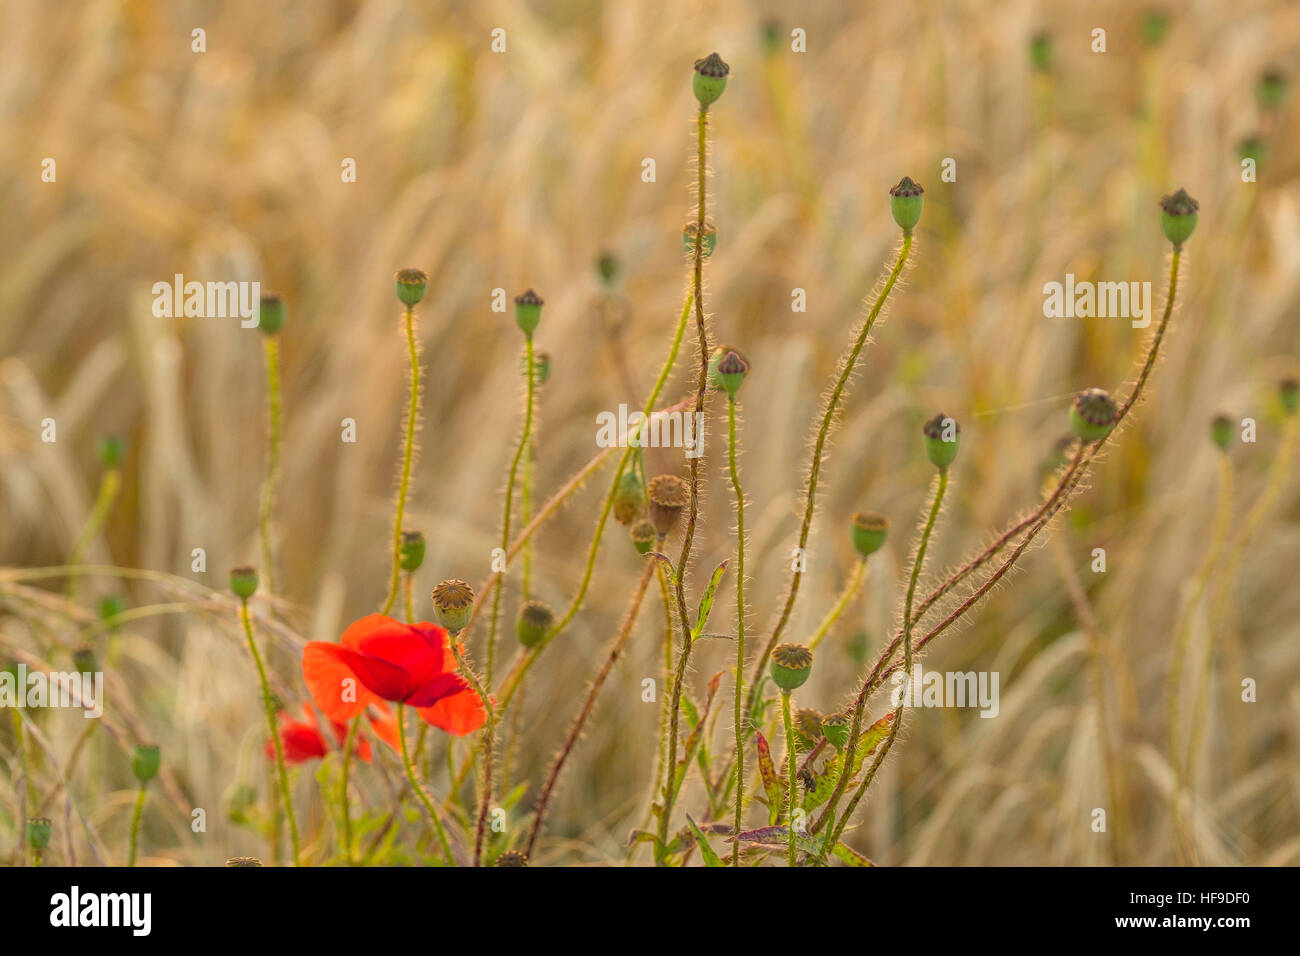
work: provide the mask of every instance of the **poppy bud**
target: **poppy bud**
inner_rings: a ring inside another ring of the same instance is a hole
[[[52,832],[52,824],[50,819],[45,817],[34,817],[26,819],[26,841],[35,850],[43,850],[48,847]]]
[[[660,475],[650,480],[647,490],[649,518],[659,536],[665,537],[671,533],[682,511],[689,504],[689,490],[685,481],[674,475]]]
[[[127,610],[125,602],[120,596],[110,595],[101,599],[98,606],[98,613],[101,620],[112,629],[115,630],[117,626],[116,618]]]
[[[612,285],[616,279],[618,274],[618,261],[614,255],[608,251],[604,251],[599,255],[596,265],[597,270],[603,282],[608,286]]]
[[[887,537],[888,529],[888,520],[882,515],[872,512],[857,512],[852,517],[852,540],[855,548],[864,559],[882,547]]]
[[[812,708],[799,708],[795,713],[792,722],[796,733],[805,750],[816,744],[823,734],[822,727],[822,716],[820,712]]]
[[[791,643],[783,643],[776,646],[771,653],[770,666],[771,675],[778,688],[787,693],[803,685],[810,676],[813,659],[812,651],[805,646]]]
[[[528,290],[515,298],[517,325],[530,338],[540,323],[541,309],[544,302],[532,289]]]
[[[524,867],[528,866],[527,857],[524,853],[514,850],[507,850],[500,854],[494,864],[497,867]]]
[[[89,645],[82,645],[74,651],[73,656],[74,668],[81,673],[93,673],[98,671],[98,661],[94,649]]]
[[[105,469],[114,469],[119,466],[124,455],[125,443],[123,439],[117,436],[104,436],[98,440],[96,450],[99,461]]]
[[[449,579],[441,582],[432,589],[432,601],[440,624],[453,635],[459,633],[470,621],[474,600],[474,590],[465,582],[458,579]]]
[[[1051,70],[1054,57],[1054,45],[1052,35],[1046,32],[1040,32],[1031,38],[1029,49],[1031,64],[1036,71],[1045,73]]]
[[[285,325],[287,317],[287,309],[282,297],[277,294],[271,293],[260,297],[258,327],[263,334],[270,336],[278,334]]]
[[[639,554],[644,555],[650,551],[657,537],[657,533],[653,524],[646,518],[641,518],[632,525],[629,532],[633,544]]]
[[[160,766],[160,751],[157,745],[138,745],[134,751],[131,762],[132,773],[141,784],[146,783],[158,774]]]
[[[426,543],[423,533],[415,530],[414,532],[403,532],[401,537],[400,558],[400,565],[403,570],[412,572],[419,569],[423,562],[426,550]]]
[[[530,649],[540,644],[553,627],[555,618],[554,613],[548,605],[540,601],[529,601],[520,608],[516,622],[516,633],[521,645]]]
[[[1102,389],[1092,388],[1078,393],[1075,397],[1069,413],[1070,424],[1075,434],[1084,442],[1094,442],[1103,439],[1111,432],[1118,420],[1118,409],[1108,393]]]
[[[1167,238],[1173,245],[1176,250],[1190,237],[1197,225],[1198,202],[1188,195],[1184,189],[1179,189],[1176,193],[1164,197],[1160,200],[1162,229]]]
[[[428,282],[428,274],[422,270],[411,268],[399,270],[395,275],[395,286],[397,297],[408,309],[412,308],[420,302],[426,294]]]
[[[1232,439],[1233,423],[1227,415],[1219,414],[1212,419],[1210,427],[1210,436],[1214,444],[1222,450],[1226,451]]]
[[[835,749],[842,751],[848,743],[851,727],[851,716],[845,712],[823,716],[821,727],[822,733]]]
[[[1255,92],[1257,101],[1262,108],[1269,110],[1279,109],[1286,100],[1288,89],[1288,81],[1286,76],[1279,70],[1271,68],[1264,71],[1259,78],[1256,85]]]
[[[628,525],[645,511],[646,503],[646,494],[640,477],[635,468],[628,468],[619,477],[613,500],[613,510],[616,521],[623,525]]]
[[[263,867],[262,861],[255,857],[245,856],[229,858],[225,863],[226,867],[236,868],[243,867]]]
[[[701,110],[705,110],[723,94],[729,73],[729,65],[724,62],[715,51],[705,58],[695,61],[692,82],[694,94],[699,102]]]
[[[960,428],[956,421],[940,413],[935,415],[923,425],[923,440],[927,455],[933,464],[940,469],[946,469],[955,459],[958,451]]]
[[[707,259],[712,255],[715,249],[717,240],[717,232],[712,222],[706,220],[701,248],[701,257]],[[696,237],[698,230],[698,221],[690,221],[683,226],[682,233],[682,242],[683,250],[689,255],[694,255]]]
[[[919,221],[923,207],[923,188],[909,177],[904,176],[897,185],[889,190],[891,212],[896,222],[903,230],[905,234],[909,234]]]
[[[250,566],[239,566],[230,571],[230,586],[233,593],[242,600],[248,600],[254,595],[258,587],[259,579],[257,570]]]
[[[1297,406],[1300,402],[1300,386],[1295,378],[1288,378],[1280,383],[1279,390],[1279,396],[1283,406],[1288,415],[1296,414]]]
[[[716,361],[711,361],[710,365],[715,374],[719,387],[733,399],[744,381],[750,367],[748,360],[737,350],[729,346],[722,346],[714,351],[713,356]]]

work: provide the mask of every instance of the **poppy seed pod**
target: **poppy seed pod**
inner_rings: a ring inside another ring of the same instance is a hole
[[[397,297],[408,308],[412,308],[420,302],[426,294],[428,282],[428,274],[422,270],[411,268],[399,270],[395,275],[395,285]]]
[[[287,311],[285,303],[280,295],[274,293],[261,296],[259,305],[258,328],[266,335],[270,336],[278,334],[285,325],[287,318]]]
[[[98,613],[101,621],[115,631],[117,625],[116,618],[127,610],[125,601],[119,595],[109,595],[101,599],[98,606]]]
[[[1157,46],[1162,42],[1170,24],[1169,16],[1164,10],[1154,9],[1146,12],[1142,19],[1142,34],[1147,45],[1152,47]]]
[[[616,521],[625,526],[632,522],[644,512],[646,505],[646,493],[639,475],[635,468],[628,468],[619,477],[613,500],[613,510]]]
[[[905,234],[909,234],[919,221],[923,207],[923,188],[909,177],[905,176],[889,191],[891,212],[896,222],[903,230]]]
[[[524,293],[515,298],[516,310],[516,322],[525,335],[531,337],[540,322],[541,309],[545,301],[530,288]]]
[[[1263,138],[1257,135],[1251,135],[1240,140],[1238,144],[1238,155],[1241,160],[1251,160],[1257,167],[1263,165],[1268,153],[1268,144]]]
[[[851,718],[849,714],[843,713],[838,713],[824,716],[821,725],[822,733],[835,749],[842,751],[847,744],[850,735],[851,725]]]
[[[1288,81],[1286,75],[1273,67],[1264,71],[1260,76],[1256,85],[1255,92],[1257,101],[1262,108],[1269,110],[1275,110],[1280,108],[1286,100],[1288,89]]]
[[[1094,442],[1103,439],[1111,432],[1118,420],[1118,408],[1108,393],[1102,389],[1092,388],[1078,393],[1075,397],[1069,413],[1070,425],[1076,435],[1084,442]]]
[[[555,617],[551,607],[540,601],[529,601],[520,608],[516,622],[516,634],[521,644],[526,648],[533,648],[539,645],[554,626]]]
[[[718,361],[710,363],[715,372],[719,387],[733,399],[743,383],[750,368],[750,363],[739,351],[729,346],[722,346],[713,353]]]
[[[1030,59],[1032,67],[1039,72],[1048,72],[1052,68],[1054,57],[1054,44],[1052,34],[1045,32],[1040,32],[1031,38],[1029,46]]]
[[[97,441],[96,454],[102,466],[106,469],[115,469],[120,465],[124,455],[125,443],[123,439],[117,436],[104,436]]]
[[[953,461],[957,455],[959,445],[960,427],[955,420],[941,413],[936,415],[923,424],[923,440],[927,455],[933,464],[940,469],[946,469]]]
[[[499,867],[524,867],[528,866],[527,857],[524,853],[514,850],[506,850],[499,855],[496,860],[494,866]]]
[[[1279,384],[1279,396],[1282,404],[1288,415],[1296,414],[1297,406],[1300,402],[1300,386],[1295,378],[1288,378]]]
[[[704,227],[703,239],[701,247],[701,257],[707,259],[712,255],[716,247],[717,239],[717,233],[713,223],[706,220]],[[682,242],[683,250],[689,255],[694,255],[696,236],[698,232],[698,221],[690,221],[683,226],[682,233]]]
[[[448,631],[454,634],[459,633],[469,622],[472,612],[474,600],[474,590],[465,582],[458,579],[448,579],[441,582],[433,588],[431,597],[439,623]]]
[[[1162,230],[1176,250],[1191,236],[1197,226],[1199,203],[1187,194],[1185,190],[1180,188],[1177,192],[1163,197],[1160,201]]]
[[[134,751],[131,762],[132,773],[141,784],[146,783],[158,774],[160,767],[160,748],[155,745],[138,745]]]
[[[870,512],[857,512],[852,517],[852,540],[855,548],[862,557],[866,558],[882,547],[886,540],[889,526],[886,518],[878,513]]]
[[[239,566],[230,571],[230,586],[233,593],[242,600],[248,600],[255,594],[258,587],[259,579],[257,570],[250,566]]]
[[[659,536],[665,537],[672,531],[682,511],[689,504],[689,490],[685,481],[674,475],[660,475],[650,480],[647,490],[649,518]]]
[[[1222,450],[1226,451],[1232,439],[1233,423],[1227,415],[1219,414],[1212,419],[1210,427],[1210,437],[1214,444]]]
[[[813,659],[812,651],[807,646],[790,643],[782,643],[773,649],[770,659],[770,671],[774,682],[783,692],[788,693],[803,685],[810,676]]]
[[[715,51],[707,57],[695,61],[692,82],[693,91],[703,111],[719,98],[725,89],[730,68]]]
[[[226,867],[236,868],[243,867],[263,867],[262,861],[255,857],[245,856],[229,858],[225,863]]]
[[[33,817],[26,820],[26,841],[34,850],[43,850],[48,847],[52,833],[52,824],[50,819],[45,817]]]
[[[93,673],[98,671],[98,661],[94,648],[89,645],[82,645],[75,650],[73,654],[74,669],[81,673]]]
[[[400,551],[400,565],[402,570],[412,572],[419,569],[423,562],[426,550],[426,543],[423,533],[418,531],[402,532]]]
[[[608,286],[614,283],[618,275],[618,260],[610,251],[604,251],[599,255],[596,265],[597,270],[603,282]]]
[[[635,548],[639,554],[644,555],[650,551],[657,537],[657,531],[648,518],[641,518],[632,525],[629,531],[630,537]]]
[[[814,708],[799,708],[795,713],[792,722],[797,735],[801,738],[800,742],[806,749],[816,744],[823,734],[822,727],[822,714]]]

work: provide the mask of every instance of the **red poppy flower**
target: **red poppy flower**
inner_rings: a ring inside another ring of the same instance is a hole
[[[447,631],[426,621],[410,625],[373,613],[348,626],[338,643],[316,641],[306,644],[303,657],[303,677],[315,702],[330,720],[346,724],[372,704],[383,708],[382,701],[410,704],[427,722],[459,737],[471,733],[483,724],[487,716],[476,693],[456,671],[454,657],[449,651]]]
[[[285,762],[289,764],[297,764],[313,759],[323,758],[330,748],[316,721],[315,715],[309,704],[304,703],[303,708],[306,719],[302,721],[293,720],[288,712],[280,711],[278,717],[279,731]],[[363,762],[369,762],[371,758],[370,742],[361,737],[356,743],[356,754]],[[338,746],[345,744],[348,730],[347,725],[331,721],[331,726]],[[275,754],[273,743],[268,741],[264,750],[268,757],[274,760]]]

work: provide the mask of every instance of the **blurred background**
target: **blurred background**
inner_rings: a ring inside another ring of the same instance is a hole
[[[417,328],[424,361],[423,428],[406,524],[429,539],[415,588],[417,617],[429,617],[428,589],[444,577],[483,581],[500,536],[501,494],[522,417],[521,334],[492,298],[533,288],[547,301],[536,342],[552,359],[536,436],[536,501],[544,501],[596,453],[596,415],[642,401],[665,355],[688,282],[680,229],[694,211],[692,62],[716,49],[732,68],[726,94],[710,111],[710,213],[720,237],[706,276],[712,338],[743,348],[753,367],[740,401],[752,633],[765,642],[784,595],[819,398],[898,239],[886,191],[906,173],[927,190],[913,261],[863,357],[830,448],[805,579],[787,639],[806,640],[840,592],[854,563],[848,516],[863,508],[886,514],[894,530],[795,703],[834,712],[894,630],[908,555],[933,470],[921,451],[919,423],[939,411],[962,423],[962,449],[924,578],[931,583],[1035,502],[1072,393],[1093,385],[1125,393],[1150,334],[1119,318],[1045,318],[1044,282],[1149,281],[1161,309],[1169,260],[1156,203],[1181,185],[1200,201],[1200,225],[1184,251],[1179,304],[1147,397],[1105,454],[1080,501],[964,624],[934,644],[926,669],[1000,672],[1000,712],[917,710],[847,838],[880,864],[1171,864],[1176,854],[1166,686],[1178,617],[1188,620],[1191,652],[1177,719],[1200,727],[1192,829],[1202,863],[1295,864],[1300,858],[1300,588],[1300,484],[1277,471],[1285,420],[1276,385],[1299,370],[1300,192],[1293,68],[1300,59],[1300,7],[1282,0],[1172,4],[965,2],[775,4],[754,2],[60,2],[17,0],[0,11],[0,199],[0,656],[65,670],[76,646],[95,645],[109,674],[105,726],[64,787],[62,769],[84,729],[80,712],[39,713],[43,750],[30,772],[53,817],[81,818],[67,847],[84,863],[119,856],[134,795],[124,755],[141,740],[160,744],[166,770],[142,838],[142,863],[192,865],[267,853],[244,808],[270,799],[257,683],[225,584],[228,567],[260,562],[256,513],[268,449],[263,337],[230,318],[156,318],[151,287],[162,280],[255,281],[285,296],[283,466],[273,524],[280,593],[258,607],[280,694],[295,714],[307,697],[296,665],[303,640],[332,640],[385,596],[407,356],[392,273],[405,266],[430,272]],[[542,862],[622,862],[627,831],[642,822],[653,772],[657,706],[642,702],[641,680],[659,676],[663,619],[655,588],[554,800]],[[641,559],[611,522],[583,611],[535,667],[523,698],[511,778],[532,784],[514,814],[518,826],[633,593]],[[537,535],[534,591],[558,610],[571,601],[610,473],[607,465]],[[1237,563],[1197,579],[1212,542],[1220,470],[1208,423],[1218,412],[1257,423],[1256,442],[1231,441],[1232,530],[1273,482],[1277,491]],[[692,587],[734,548],[734,519],[715,402]],[[98,439],[123,437],[122,489],[87,557],[106,568],[69,589],[58,573],[88,520],[101,482]],[[0,729],[3,853],[13,861],[15,745],[9,720]],[[389,755],[357,775],[362,804],[383,805],[401,774]],[[328,845],[331,830],[307,764],[295,782],[305,828]],[[730,644],[710,641],[693,657],[693,695],[729,663]],[[663,397],[676,402],[693,389],[693,334]],[[430,789],[446,794],[445,736],[427,742]],[[684,472],[680,451],[649,453],[650,472]],[[515,573],[505,599],[507,656],[520,592]],[[1215,629],[1211,596],[1225,574],[1228,607]],[[108,626],[98,608],[107,597],[129,612]],[[1195,702],[1203,654],[1211,660],[1207,699]],[[609,285],[595,269],[602,252],[619,264]],[[192,807],[207,808],[207,832],[190,832]],[[1095,807],[1110,808],[1107,832],[1093,832]],[[680,806],[698,816],[701,795],[689,787]],[[1243,156],[1258,161],[1257,182],[1243,182]],[[1257,682],[1257,701],[1241,702],[1241,679]],[[718,605],[734,620],[732,581]]]

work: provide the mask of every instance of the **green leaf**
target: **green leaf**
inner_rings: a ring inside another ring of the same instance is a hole
[[[691,831],[700,849],[706,867],[723,867],[726,865],[711,846],[703,833],[688,812],[686,818]]]
[[[851,774],[851,778],[856,776],[860,772],[867,757],[871,755],[879,744],[887,737],[890,732],[895,713],[891,711],[864,730],[860,732]]]
[[[854,867],[876,867],[876,864],[866,857],[850,848],[841,842],[836,844],[832,851],[833,855],[842,861]]]
[[[784,802],[784,791],[777,776],[769,745],[762,733],[755,730],[759,771],[767,798],[769,813],[769,823],[775,823],[779,818]]]
[[[524,782],[514,787],[501,803],[502,808],[508,811],[518,804],[528,789],[528,783]]]
[[[702,732],[720,683],[721,671],[710,680],[704,708],[700,714],[698,721],[685,742],[684,755],[678,764],[673,775],[673,797],[679,792],[691,763],[694,759],[702,738]]]
[[[696,622],[691,632],[691,641],[697,640],[704,630],[711,612],[718,586],[728,564],[728,560],[723,560],[714,571],[700,601]]]

